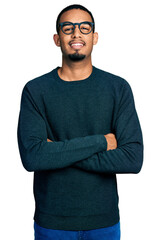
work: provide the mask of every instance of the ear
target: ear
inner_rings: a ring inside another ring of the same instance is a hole
[[[55,41],[56,46],[60,47],[60,38],[58,34],[54,34],[53,37],[54,43]]]
[[[98,41],[98,33],[96,31],[93,35],[93,45],[96,45]]]

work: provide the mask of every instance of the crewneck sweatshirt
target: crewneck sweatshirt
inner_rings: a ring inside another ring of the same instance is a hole
[[[125,173],[138,173],[141,169],[143,161],[143,144],[142,133],[138,117],[136,110],[132,91],[130,85],[125,79],[97,68],[93,66],[91,75],[87,78],[82,80],[66,81],[60,78],[58,74],[59,66],[48,73],[27,82],[24,87],[22,92],[18,125],[18,144],[22,163],[25,169],[30,172],[34,172],[34,186],[35,208],[34,220],[41,226],[45,228],[61,230],[88,230],[101,228],[111,226],[117,223],[120,219],[118,203],[119,199],[118,195],[116,174]],[[114,133],[117,140],[117,149],[107,151],[107,143],[105,135],[109,133]],[[48,137],[53,142],[47,142]]]

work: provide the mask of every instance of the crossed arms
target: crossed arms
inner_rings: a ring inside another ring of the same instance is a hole
[[[108,144],[107,145],[107,151],[116,149],[117,147],[117,141],[115,135],[111,133],[104,135],[106,139]],[[53,142],[53,141],[47,138],[47,142]]]
[[[114,126],[115,134],[100,134],[80,137],[62,141],[51,141],[47,133],[45,122],[38,109],[28,87],[26,85],[22,92],[21,106],[18,127],[18,139],[19,149],[23,165],[27,171],[32,171],[55,170],[71,166],[85,170],[100,173],[137,173],[141,170],[143,159],[143,145],[141,129],[135,108],[132,93],[130,88],[127,84],[120,98],[120,104],[119,104],[114,117]]]

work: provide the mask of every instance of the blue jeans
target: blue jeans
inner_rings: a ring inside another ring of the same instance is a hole
[[[62,230],[58,230],[48,229],[41,227],[35,222],[34,221],[35,240],[120,240],[120,222],[110,227],[96,229],[90,230],[76,231]]]

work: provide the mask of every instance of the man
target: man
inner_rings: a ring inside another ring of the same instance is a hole
[[[62,66],[57,68],[42,76],[28,82],[23,88],[18,127],[18,140],[20,153],[23,165],[27,171],[34,171],[34,193],[36,205],[34,218],[35,240],[59,239],[74,240],[78,239],[103,240],[120,240],[120,221],[118,205],[116,174],[121,173],[137,173],[141,170],[143,159],[143,145],[141,129],[135,108],[132,91],[129,85],[124,79],[99,69],[92,65],[91,55],[93,47],[98,42],[98,34],[94,29],[94,19],[90,11],[80,5],[72,5],[62,10],[57,19],[57,32],[54,36],[55,45],[60,47],[62,52]]]

